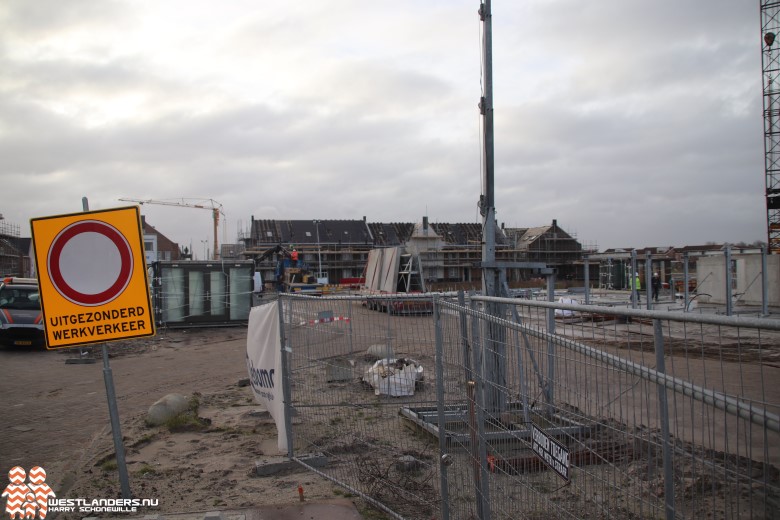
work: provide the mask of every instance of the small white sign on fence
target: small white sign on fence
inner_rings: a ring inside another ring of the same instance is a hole
[[[569,481],[569,476],[570,462],[569,451],[566,447],[532,423],[532,449],[541,459],[547,465],[567,482]]]

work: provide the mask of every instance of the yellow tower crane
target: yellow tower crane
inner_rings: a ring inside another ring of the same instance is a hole
[[[213,242],[214,246],[213,251],[213,259],[219,259],[218,232],[218,227],[220,214],[224,215],[222,204],[212,199],[198,199],[186,198],[159,200],[149,199],[119,198],[120,201],[134,202],[140,205],[147,204],[165,205],[170,206],[204,209],[208,209],[212,212],[213,220]]]

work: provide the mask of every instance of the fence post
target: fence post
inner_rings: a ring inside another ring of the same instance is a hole
[[[667,520],[674,520],[675,516],[674,489],[674,474],[672,462],[672,448],[670,438],[670,433],[667,395],[667,391],[665,386],[658,384],[659,412],[661,424],[664,477],[664,495],[666,516]],[[663,330],[662,324],[660,319],[654,319],[653,321],[656,363],[656,371],[665,375],[664,345]]]
[[[465,375],[465,381],[469,381],[473,380],[472,358],[471,345],[468,338],[468,329],[467,316],[465,310],[465,296],[464,291],[460,290],[457,295],[459,308],[459,315],[461,342]]]
[[[352,302],[351,298],[348,302],[348,327],[350,355],[352,355],[354,351],[353,340],[353,328],[352,321],[353,323],[352,306]]]
[[[484,408],[478,401],[477,394],[482,381],[469,381],[467,383],[470,442],[474,483],[475,487],[477,514],[478,520],[490,520],[490,510],[487,463],[487,452],[484,440]]]
[[[731,316],[733,312],[732,305],[732,284],[731,253],[731,249],[729,245],[726,245],[724,249],[725,265],[726,270],[725,291],[726,313],[727,316]]]
[[[392,347],[392,300],[390,296],[386,301],[387,305],[387,320],[386,343],[385,358],[391,358],[395,356]]]
[[[290,460],[294,457],[292,423],[292,415],[293,411],[291,401],[291,372],[289,362],[288,354],[291,350],[286,338],[284,323],[284,299],[280,296],[278,299],[278,306],[280,341],[280,349],[282,377],[281,376],[284,408],[284,417],[287,446],[287,455]],[[290,309],[293,306],[289,305]]]
[[[468,380],[476,380],[476,373],[481,373],[482,359],[482,354],[480,346],[479,324],[475,317],[470,318],[472,322],[471,331],[471,346],[470,350],[472,357],[470,365],[472,368],[472,378]],[[477,309],[477,303],[472,297],[470,300],[470,310],[474,313]]]
[[[555,376],[555,368],[554,364],[555,358],[555,346],[552,340],[548,338],[547,345],[547,380],[545,386],[545,393],[547,405],[546,412],[548,417],[552,416],[553,410],[553,392]],[[555,272],[553,269],[547,276],[547,289],[549,302],[554,302]],[[547,310],[547,324],[548,334],[551,336],[555,334],[555,309],[551,308]]]
[[[652,273],[652,254],[648,251],[646,251],[645,272],[645,279],[646,301],[646,310],[653,310],[652,297],[652,289],[651,285]]]
[[[483,385],[481,391],[484,397],[484,406],[492,413],[500,414],[508,409],[506,394],[502,390],[507,384],[506,349],[506,330],[504,326],[491,320],[486,320],[483,341],[482,373],[487,383]],[[486,302],[484,311],[490,316],[505,317],[504,305],[493,302]]]
[[[440,511],[442,520],[449,520],[449,506],[447,473],[448,461],[446,431],[446,411],[444,397],[444,374],[442,328],[440,310],[438,298],[433,297],[433,312],[435,331],[435,364],[438,423],[439,455],[439,466],[441,501]],[[462,300],[463,295],[462,290],[459,294],[459,300]]]
[[[479,332],[480,326],[472,324],[472,352],[474,357],[473,364],[475,378],[467,383],[467,388],[469,407],[469,428],[471,432],[471,450],[473,461],[473,474],[478,517],[481,520],[489,520],[490,516],[489,509],[489,498],[486,448],[484,442],[484,401],[482,388],[485,381],[485,359],[484,352],[485,346],[481,344],[481,340]],[[472,300],[472,310],[476,309],[476,302]],[[471,320],[479,320],[475,316]]]

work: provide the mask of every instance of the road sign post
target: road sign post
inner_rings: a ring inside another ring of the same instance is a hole
[[[41,305],[45,326],[47,350],[97,343],[102,343],[103,372],[122,496],[128,500],[131,496],[112,374],[106,342],[155,335],[154,321],[149,294],[139,210],[137,206],[89,213],[86,196],[83,200],[83,213],[31,219],[31,225],[37,265]]]

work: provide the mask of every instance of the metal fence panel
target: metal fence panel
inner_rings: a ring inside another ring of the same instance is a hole
[[[329,458],[328,466],[317,470],[343,487],[360,494],[398,518],[776,518],[780,509],[780,386],[780,322],[773,320],[746,319],[474,297],[460,304],[446,297],[415,307],[391,300],[291,298],[283,298],[291,377],[292,436],[295,455],[320,451]],[[415,384],[414,394],[395,397],[377,394],[365,381],[367,372],[376,357],[412,359],[423,367],[424,378]],[[569,463],[552,468],[538,456],[543,444]],[[488,303],[498,308],[500,318],[484,312]],[[431,314],[409,315],[395,314],[410,309]]]
[[[356,298],[329,298],[283,297],[281,301],[288,351],[291,388],[292,428],[294,455],[323,453],[329,461],[326,467],[317,469],[320,473],[355,493],[359,493],[400,518],[431,518],[439,511],[438,441],[430,435],[409,429],[398,411],[404,406],[436,408],[436,389],[434,377],[434,326],[430,315],[432,308],[431,300],[372,299],[369,303]],[[369,373],[378,359],[394,360],[390,366],[381,366]],[[411,362],[423,369],[419,378]],[[372,380],[380,384],[377,390],[368,383]]]

